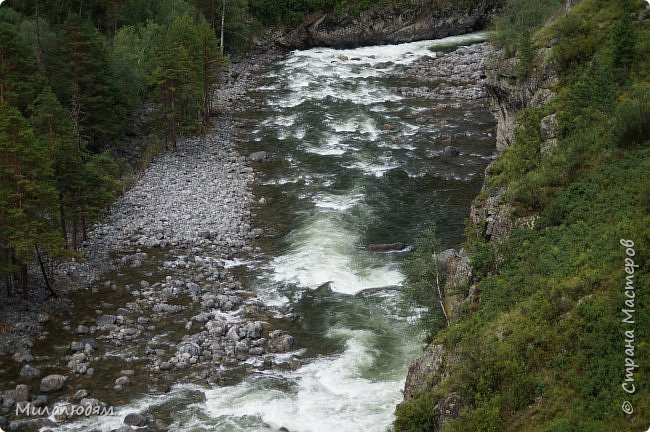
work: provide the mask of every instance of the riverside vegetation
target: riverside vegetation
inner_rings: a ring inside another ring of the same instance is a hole
[[[507,219],[517,221],[509,235],[498,236],[485,228],[494,221],[476,218],[467,227],[466,242],[472,273],[464,285],[454,287],[465,300],[451,326],[446,329],[441,318],[429,320],[429,350],[448,353],[442,371],[430,370],[428,381],[397,408],[394,431],[642,431],[650,425],[650,392],[644,383],[631,395],[621,387],[629,379],[645,380],[648,376],[649,298],[640,287],[649,286],[647,260],[650,241],[650,184],[647,179],[650,168],[650,22],[646,1],[586,0],[572,4],[508,0],[492,41],[503,51],[493,66],[515,95],[546,82],[547,102],[518,105],[512,140],[487,170],[486,185],[473,206],[478,209],[489,207],[498,193]],[[620,239],[634,241],[634,295],[626,289],[625,250]],[[621,309],[635,309],[633,331],[624,320],[629,318]],[[409,274],[428,277],[419,265],[406,267]],[[626,415],[620,406],[628,400],[636,410]],[[414,284],[415,294],[422,296],[421,284]]]

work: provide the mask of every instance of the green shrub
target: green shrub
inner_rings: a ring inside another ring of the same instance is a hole
[[[438,402],[438,398],[428,391],[424,391],[417,394],[413,397],[402,402],[396,409],[396,419],[394,423],[394,432],[429,432],[434,429],[438,419],[438,413],[433,409]]]
[[[504,48],[509,55],[513,55],[516,51],[517,47],[522,35],[527,32],[532,33],[542,25],[565,4],[563,0],[550,0],[543,2],[532,0],[507,0],[501,15],[494,20],[494,27],[495,31],[492,36],[493,42],[498,46]]]
[[[615,142],[622,148],[629,148],[646,143],[650,138],[650,89],[645,87],[634,92],[629,96],[623,98],[617,106],[614,117],[614,126],[613,131]]]

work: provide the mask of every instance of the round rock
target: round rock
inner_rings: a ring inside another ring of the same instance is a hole
[[[43,378],[40,385],[40,391],[45,393],[57,391],[63,388],[67,379],[65,376],[56,374],[52,374],[54,375],[49,375]]]

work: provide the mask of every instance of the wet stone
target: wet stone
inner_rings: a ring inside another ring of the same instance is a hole
[[[64,375],[52,374],[54,375],[49,375],[43,378],[40,385],[40,391],[45,393],[57,391],[63,388],[67,379]]]

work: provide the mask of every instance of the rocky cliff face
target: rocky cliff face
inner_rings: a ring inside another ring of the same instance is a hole
[[[412,0],[398,5],[374,6],[356,16],[345,15],[334,13],[317,13],[312,15],[298,28],[278,40],[277,44],[288,49],[302,49],[319,46],[341,48],[409,42],[419,40],[433,39],[462,34],[483,29],[489,23],[490,17],[501,4],[501,0],[483,0],[451,6],[442,7],[439,0]]]
[[[489,97],[491,109],[497,121],[496,149],[499,153],[514,144],[517,113],[528,106],[538,107],[548,102],[555,95],[550,89],[557,79],[552,68],[545,65],[534,71],[529,79],[522,81],[516,80],[517,60],[500,53],[485,66],[485,87]],[[498,243],[507,238],[514,227],[534,227],[535,217],[515,218],[512,214],[512,207],[505,198],[507,187],[490,187],[485,184],[481,195],[482,199],[477,199],[472,206],[470,214],[470,225],[476,233],[490,243]],[[455,348],[451,350],[442,345],[431,344],[411,366],[405,384],[404,395],[406,400],[424,389],[440,386],[453,369],[459,365],[462,354]],[[453,320],[459,319],[462,302],[480,302],[469,256],[462,251],[448,259],[445,265],[447,276],[444,290],[447,296],[445,302]],[[448,394],[433,407],[437,422],[437,430],[441,430],[446,423],[455,418],[466,404],[460,395],[454,392]],[[546,140],[541,149],[542,154],[557,144],[555,133],[557,122],[554,114],[543,118],[540,126]],[[490,177],[490,165],[486,170],[486,178]],[[544,52],[538,52],[539,58],[543,58]]]

